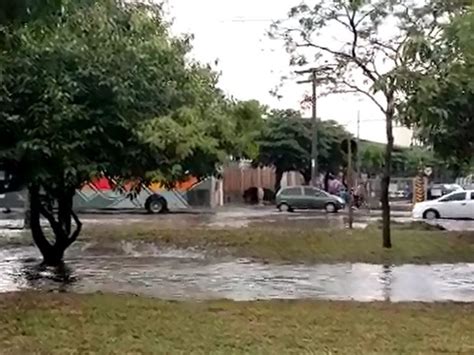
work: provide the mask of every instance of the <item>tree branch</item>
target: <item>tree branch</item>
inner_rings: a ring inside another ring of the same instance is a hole
[[[374,8],[366,13],[355,23],[356,27],[357,27],[368,17],[374,13],[377,9],[375,6]]]
[[[340,19],[336,16],[335,15],[334,20],[337,22],[343,25],[346,29],[351,30],[351,28],[348,23],[345,22]]]
[[[352,30],[353,35],[352,48],[351,52],[353,61],[360,67],[367,77],[369,77],[374,83],[377,82],[377,79],[373,72],[363,63],[361,62],[359,56],[358,58],[357,51],[358,39],[359,35],[355,21],[356,10],[354,8],[352,15],[351,15],[347,12],[348,17],[349,19],[349,23]]]
[[[339,81],[341,84],[346,86],[353,90],[352,92],[355,92],[363,94],[376,104],[379,109],[385,114],[386,114],[387,110],[376,100],[374,96],[367,91],[361,88],[354,84],[352,84],[344,80]]]
[[[71,211],[71,214],[73,218],[76,225],[76,229],[75,230],[69,238],[67,244],[67,246],[69,246],[74,243],[77,239],[82,229],[82,223],[74,211]]]
[[[326,52],[332,54],[337,57],[342,57],[348,60],[352,60],[352,56],[344,52],[342,52],[336,51],[324,46],[316,44],[304,38],[303,40],[307,43],[303,44],[301,44],[295,43],[296,47],[312,47]]]
[[[41,204],[39,196],[39,188],[36,186],[29,187],[30,209],[30,224],[33,238],[35,243],[43,254],[49,252],[47,251],[51,249],[51,245],[44,235],[41,226],[40,222],[41,208]]]
[[[54,215],[48,211],[46,207],[40,202],[39,205],[39,210],[41,214],[42,215],[47,219],[56,237],[63,239],[64,239],[65,235],[65,234],[60,224],[61,223],[58,223],[54,217]]]
[[[392,54],[396,54],[397,52],[397,50],[395,48],[384,43],[375,38],[371,38],[370,37],[369,42],[378,47],[388,56],[390,57],[390,55],[384,50],[387,50],[394,53]]]

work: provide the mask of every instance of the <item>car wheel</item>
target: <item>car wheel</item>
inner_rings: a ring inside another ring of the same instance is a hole
[[[428,210],[424,212],[423,217],[425,219],[430,220],[439,219],[439,213],[435,210]]]
[[[146,202],[145,206],[148,213],[153,214],[157,214],[162,213],[166,211],[166,201],[163,197],[155,195],[151,196],[150,196]]]
[[[290,206],[288,204],[284,203],[283,203],[279,205],[278,208],[280,212],[290,212],[291,210]]]
[[[325,206],[325,211],[328,213],[336,213],[337,211],[336,205],[333,203],[327,203]]]

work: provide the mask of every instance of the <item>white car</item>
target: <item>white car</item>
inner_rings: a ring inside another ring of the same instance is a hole
[[[428,219],[430,220],[443,218],[450,219],[474,219],[474,190],[464,190],[462,191],[457,191],[450,193],[435,200],[422,202],[415,204],[412,213],[413,218],[420,219]]]

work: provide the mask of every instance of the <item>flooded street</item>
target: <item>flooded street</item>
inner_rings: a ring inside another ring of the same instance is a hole
[[[153,216],[140,214],[136,215],[84,215],[83,217],[86,223],[95,224],[105,224],[156,223],[163,229],[188,228],[212,228],[216,229],[231,228],[244,228],[254,226],[258,227],[275,226],[306,228],[331,228],[342,229],[348,227],[348,217],[346,211],[335,214],[329,214],[319,211],[298,211],[294,213],[280,213],[275,208],[266,207],[262,208],[234,208],[205,213],[181,213]],[[354,229],[364,229],[369,225],[381,220],[381,212],[376,210],[372,211],[362,210],[354,212]],[[435,220],[428,223],[440,226],[449,231],[474,231],[474,220]],[[412,222],[411,212],[401,211],[392,211],[392,223],[408,223]]]
[[[405,301],[447,301],[474,302],[474,264],[409,265],[391,266],[360,264],[310,265],[284,265],[264,264],[242,260],[207,258],[200,253],[171,250],[158,250],[152,245],[135,245],[127,243],[121,245],[121,256],[100,255],[87,245],[78,245],[69,253],[66,269],[60,270],[38,268],[37,251],[31,247],[4,249],[0,251],[0,292],[31,290],[86,293],[97,292],[130,293],[166,299],[195,299],[199,300],[224,298],[235,300],[276,299],[299,299],[303,298],[329,300],[384,301],[400,302]]]
[[[474,302],[474,264],[407,265],[391,266],[362,264],[308,265],[287,265],[265,264],[242,259],[215,259],[194,251],[161,250],[152,244],[125,243],[113,245],[112,251],[96,248],[92,245],[76,243],[68,253],[66,260],[67,268],[60,270],[38,268],[39,256],[35,247],[0,248],[0,292],[6,292],[26,290],[62,291],[83,293],[96,292],[131,293],[167,299],[213,299],[224,298],[236,300],[273,299],[298,299],[302,298],[336,300],[377,301],[447,301]],[[135,223],[150,224],[162,229],[199,228],[221,229],[244,228],[252,226],[295,226],[299,228],[345,228],[347,224],[347,214],[328,215],[324,213],[279,213],[270,208],[258,209],[243,208],[209,213],[188,213],[153,216],[137,214],[92,214],[80,216],[85,224],[106,224],[115,225]],[[22,220],[18,216],[4,215],[0,220],[0,237],[14,241],[21,232]],[[474,230],[474,221],[434,221],[448,230]],[[354,228],[364,228],[380,218],[377,212],[365,214],[358,212],[355,218]],[[394,213],[394,222],[405,223],[413,221],[406,212]]]
[[[137,212],[122,212],[112,211],[105,213],[86,213],[80,215],[81,220],[86,224],[116,225],[137,223],[142,224],[155,224],[161,229],[209,228],[213,229],[232,228],[244,228],[252,226],[296,226],[300,228],[346,228],[348,224],[348,217],[346,211],[335,214],[329,214],[319,211],[298,211],[294,213],[281,213],[271,207],[233,207],[216,210],[192,211],[159,215],[149,215]],[[23,227],[23,217],[21,211],[9,214],[0,214],[0,235],[15,234]],[[361,229],[381,219],[381,212],[376,210],[371,211],[361,210],[354,213],[354,228]],[[474,231],[474,220],[438,220],[429,222],[452,231]],[[392,211],[392,223],[408,223],[413,221],[410,212],[402,211]]]

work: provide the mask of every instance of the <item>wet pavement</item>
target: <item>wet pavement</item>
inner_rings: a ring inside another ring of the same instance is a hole
[[[474,302],[474,264],[407,265],[392,266],[361,264],[309,265],[282,265],[258,263],[243,259],[214,259],[194,251],[158,250],[153,244],[119,244],[120,254],[115,256],[97,254],[93,246],[77,244],[67,256],[67,267],[59,269],[38,267],[38,254],[33,247],[0,249],[0,292],[31,290],[86,293],[97,292],[130,293],[166,299],[184,300],[227,299],[237,300],[276,299],[306,299],[372,301],[389,301],[393,302],[414,301],[432,302],[441,301]]]
[[[80,219],[87,225],[98,224],[102,225],[141,224],[148,225],[152,224],[162,229],[210,228],[214,229],[237,228],[245,228],[250,226],[285,225],[324,228],[345,228],[348,223],[347,215],[343,213],[329,215],[325,213],[312,211],[293,213],[281,213],[273,208],[234,208],[202,213],[173,213],[161,215],[152,215],[132,213],[81,214]],[[21,213],[17,213],[0,216],[0,234],[14,234],[18,230],[23,228],[23,221]],[[378,215],[358,214],[355,219],[355,228],[365,228],[367,224],[378,219]],[[407,221],[407,213],[399,214],[394,217],[399,222]]]
[[[151,215],[136,213],[122,213],[114,212],[81,214],[80,218],[86,224],[108,224],[112,225],[131,224],[152,224],[164,229],[187,228],[243,228],[251,226],[294,226],[304,228],[346,228],[348,224],[348,219],[346,211],[335,214],[328,214],[318,211],[305,211],[294,213],[281,213],[272,207],[255,208],[243,207],[241,208],[231,208],[219,209],[214,211],[208,210],[197,212],[175,213],[160,215]],[[22,212],[18,212],[10,214],[0,214],[0,234],[12,234],[23,227]],[[361,210],[355,212],[355,228],[362,228],[381,219],[381,211],[373,211]],[[438,220],[429,223],[437,224],[448,230],[459,231],[474,231],[474,221]],[[409,212],[396,211],[392,213],[392,221],[396,223],[408,223],[413,221]]]

